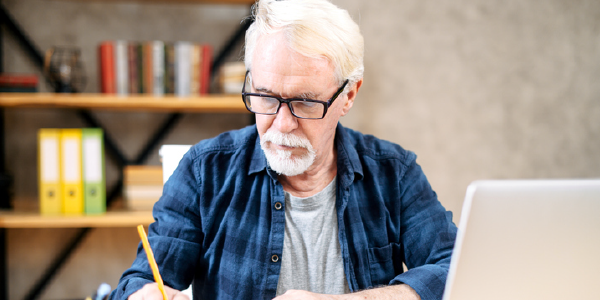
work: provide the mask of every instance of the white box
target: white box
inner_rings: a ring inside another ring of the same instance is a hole
[[[159,151],[159,156],[161,157],[163,173],[163,183],[165,183],[174,171],[178,165],[184,154],[188,152],[192,145],[162,145]]]

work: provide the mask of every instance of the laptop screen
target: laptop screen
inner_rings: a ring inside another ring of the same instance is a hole
[[[600,282],[600,180],[520,180],[516,181],[477,181],[469,186],[463,207],[457,240],[451,263],[444,296],[444,300],[542,299],[546,300],[561,299],[600,299],[600,289],[596,287]]]

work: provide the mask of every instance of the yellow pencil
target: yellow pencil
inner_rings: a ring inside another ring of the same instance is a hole
[[[153,273],[154,278],[158,286],[158,287],[162,294],[164,300],[168,300],[165,290],[164,286],[163,281],[160,275],[157,264],[154,257],[153,253],[148,241],[146,233],[142,225],[138,225],[137,229],[143,244],[143,248],[144,248],[147,255],[148,261]]]

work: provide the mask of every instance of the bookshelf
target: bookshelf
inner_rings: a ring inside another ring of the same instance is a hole
[[[78,94],[32,93],[30,94],[0,93],[0,121],[4,122],[4,112],[16,109],[50,109],[73,110],[90,127],[102,127],[99,121],[95,119],[91,111],[113,111],[126,113],[141,112],[153,112],[164,113],[169,115],[144,145],[143,150],[134,158],[128,158],[116,147],[105,144],[105,151],[111,152],[117,166],[121,167],[128,164],[143,162],[147,156],[176,124],[182,115],[193,113],[239,113],[241,118],[251,120],[239,94],[235,95],[210,94],[205,96],[181,98],[167,95],[159,97],[144,94],[123,96],[90,93]],[[37,299],[61,267],[80,245],[87,233],[94,228],[112,228],[136,226],[140,224],[149,225],[153,220],[151,211],[109,211],[101,215],[63,216],[50,217],[41,215],[37,212],[26,212],[10,210],[0,210],[0,300],[8,298],[8,272],[6,247],[9,242],[7,232],[12,229],[31,228],[81,228],[78,233],[52,261],[39,279],[32,286],[25,299]],[[250,7],[256,0],[106,0],[70,0],[77,3],[98,5],[109,3],[127,2],[143,5],[147,4],[184,5],[238,5]],[[0,14],[9,32],[15,36],[17,41],[38,68],[43,69],[43,54],[4,7],[0,4]],[[216,53],[213,59],[213,73],[223,63],[226,57],[243,37],[250,22],[245,22],[229,37],[225,37],[225,42],[222,49]],[[0,128],[0,144],[5,143],[4,128]],[[3,160],[0,164],[0,176],[4,171]]]

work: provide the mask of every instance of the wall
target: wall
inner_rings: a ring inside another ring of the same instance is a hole
[[[345,124],[396,142],[418,153],[420,162],[443,203],[459,215],[466,186],[473,180],[492,178],[553,178],[598,177],[600,173],[600,85],[596,82],[600,71],[600,3],[596,1],[465,1],[444,2],[410,1],[356,1],[351,8],[360,20],[366,40],[365,84],[359,99]]]
[[[460,216],[460,209],[467,185],[476,179],[531,178],[579,178],[600,177],[600,36],[600,2],[556,0],[542,1],[488,1],[462,0],[438,2],[410,0],[332,1],[347,9],[359,23],[365,37],[365,81],[352,112],[341,121],[346,126],[396,142],[418,154],[418,159],[443,204],[455,213],[455,222]],[[248,11],[245,7],[182,4],[178,5],[35,0],[3,0],[4,4],[42,50],[54,45],[75,45],[82,48],[89,78],[88,92],[97,92],[96,46],[103,39],[160,40],[190,40],[211,42],[217,50]],[[114,285],[135,254],[138,238],[133,229],[95,229],[42,296],[47,299],[83,296],[103,281]],[[7,165],[15,179],[15,191],[21,203],[36,203],[35,129],[39,127],[82,126],[71,111],[10,109],[6,111]],[[75,231],[46,229],[9,230],[9,274],[11,299],[20,299],[53,257]],[[129,156],[133,156],[146,138],[140,129],[154,128],[164,114],[96,112],[96,116],[107,124]],[[244,126],[248,120],[240,115],[187,115],[165,142],[191,143],[226,130]],[[35,69],[11,36],[5,36],[5,71],[29,72]],[[114,178],[114,167],[109,165],[109,177]],[[148,163],[159,164],[154,154]],[[230,60],[237,59],[239,53],[234,53]]]

